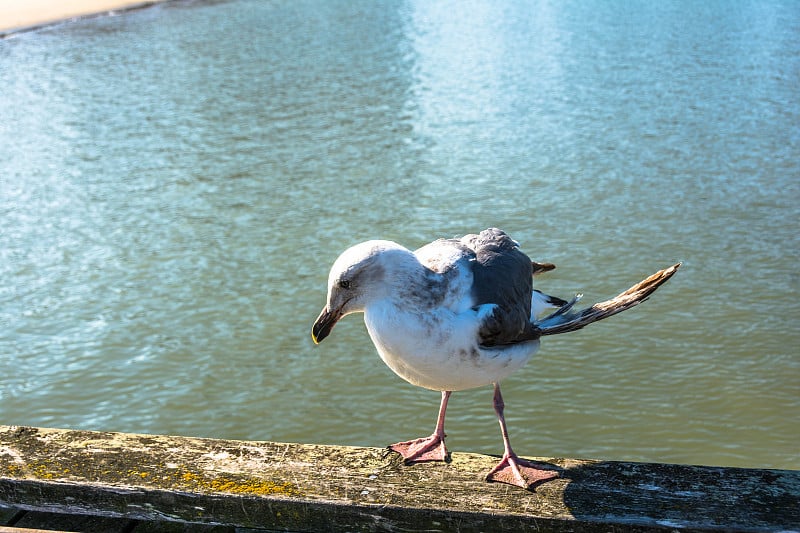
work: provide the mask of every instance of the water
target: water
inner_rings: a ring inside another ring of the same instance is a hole
[[[582,291],[586,301],[605,299],[674,261],[685,261],[678,275],[641,307],[580,332],[546,339],[536,359],[503,384],[512,441],[521,454],[800,469],[800,305],[798,298],[800,165],[800,6],[793,2],[622,3],[610,2],[240,1],[218,2],[174,2],[125,15],[69,23],[0,42],[0,423],[236,438],[379,446],[431,432],[439,394],[410,386],[392,374],[377,357],[359,317],[347,317],[321,346],[313,346],[308,331],[324,301],[328,267],[343,248],[367,238],[390,238],[413,248],[433,239],[496,226],[506,229],[533,258],[558,264],[537,286],[565,298]],[[489,387],[454,394],[447,414],[451,450],[501,453]]]

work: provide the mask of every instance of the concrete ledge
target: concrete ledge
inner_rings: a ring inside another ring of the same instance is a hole
[[[533,528],[545,531],[661,531],[681,528],[710,531],[800,531],[800,471],[747,469],[564,459],[541,459],[561,471],[561,477],[530,492],[506,485],[485,483],[482,478],[498,458],[478,454],[452,453],[452,463],[406,466],[384,449],[206,439],[6,426],[0,426],[0,502],[20,509],[154,521],[173,521],[292,531],[476,531]]]

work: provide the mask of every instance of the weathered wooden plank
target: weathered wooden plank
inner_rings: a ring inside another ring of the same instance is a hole
[[[498,459],[478,454],[454,453],[450,464],[432,463],[407,466],[383,449],[224,440],[0,426],[0,500],[22,508],[156,521],[171,520],[292,531],[324,530],[373,531],[393,530],[473,531],[535,527],[547,531],[653,531],[683,528],[712,531],[800,531],[800,471],[725,468],[547,458],[546,462],[559,470],[562,478],[540,485],[534,493],[506,485],[485,483],[482,478]]]
[[[0,526],[4,526],[9,525],[9,523],[19,512],[19,510],[13,507],[3,505],[0,501]]]
[[[142,521],[122,518],[77,514],[25,511],[21,511],[25,516],[13,526],[6,526],[0,525],[0,533],[35,533],[39,532],[60,533],[86,532],[97,533],[247,533],[270,533],[270,530],[237,528],[234,526],[216,525],[174,521]]]
[[[167,521],[145,521],[137,523],[134,528],[122,533],[273,533],[275,530],[247,530],[233,526],[192,523],[183,522]]]
[[[125,518],[89,515],[73,515],[61,513],[43,512],[28,512],[13,527],[28,530],[41,530],[65,532],[119,533],[126,531],[130,520]]]
[[[0,533],[78,533],[77,531],[73,532],[73,531],[46,529],[22,528],[14,527],[0,526]]]

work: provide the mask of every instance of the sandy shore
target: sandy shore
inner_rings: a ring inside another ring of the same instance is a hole
[[[7,33],[14,30],[37,26],[69,18],[150,4],[155,2],[139,0],[71,0],[67,1],[51,0],[0,0],[0,33]]]

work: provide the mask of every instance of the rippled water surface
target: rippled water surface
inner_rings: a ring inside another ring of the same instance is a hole
[[[324,301],[328,267],[345,247],[368,238],[390,238],[410,247],[492,226],[504,227],[534,259],[556,262],[559,269],[537,280],[538,288],[565,297],[583,291],[584,301],[606,299],[661,267],[684,260],[682,271],[643,306],[580,332],[545,339],[537,358],[503,384],[512,441],[520,454],[800,468],[800,274],[800,4],[793,2],[599,2],[177,1],[122,15],[73,22],[0,40],[0,423],[269,440],[381,446],[432,431],[439,393],[414,388],[396,377],[378,359],[359,316],[346,318],[323,345],[312,345],[309,329]],[[453,451],[502,452],[489,387],[453,394],[448,415],[448,444]]]

